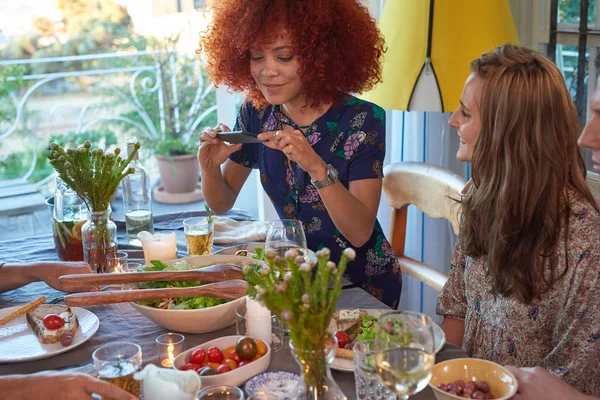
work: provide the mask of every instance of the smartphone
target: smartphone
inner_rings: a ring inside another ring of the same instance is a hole
[[[216,137],[221,140],[234,144],[256,143],[260,143],[262,142],[256,138],[257,134],[245,131],[233,131],[229,132],[221,132],[217,133]]]

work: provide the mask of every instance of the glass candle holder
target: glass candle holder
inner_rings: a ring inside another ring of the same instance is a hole
[[[183,349],[183,343],[185,339],[184,335],[176,333],[167,333],[159,335],[156,339],[156,341],[158,348],[159,358],[161,366],[167,368],[172,368],[175,357],[181,353]]]
[[[102,346],[93,352],[92,357],[97,377],[114,384],[119,387],[139,397],[140,393],[140,382],[134,378],[134,373],[138,371],[141,367],[142,361],[142,351],[140,346],[134,343],[128,342],[114,342]]]
[[[243,392],[240,388],[232,386],[227,386],[211,386],[200,390],[198,395],[197,400],[244,400],[245,398]]]
[[[252,303],[250,303],[247,308],[246,304],[242,304],[236,307],[236,329],[237,335],[247,336],[256,339],[260,339],[271,347],[271,351],[275,352],[279,350],[283,347],[283,336],[284,338],[283,326],[280,321],[275,315],[267,314],[261,315],[260,312],[253,312],[252,308]]]
[[[177,239],[175,233],[167,234],[150,234],[149,232],[143,231],[138,234],[138,237],[142,243],[145,261],[147,265],[150,265],[151,260],[155,260],[166,261],[176,259],[177,257],[176,253],[177,249]]]
[[[112,273],[119,273],[123,271],[122,268],[128,261],[128,254],[122,251],[118,251],[113,253],[108,253],[106,256],[106,266],[107,272]]]

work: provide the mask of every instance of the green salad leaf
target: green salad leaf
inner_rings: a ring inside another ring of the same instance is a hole
[[[221,304],[228,302],[223,299],[219,299],[208,297],[200,296],[198,297],[186,297],[170,299],[167,309],[183,310],[194,309],[201,309],[215,306]],[[169,288],[182,288],[202,285],[201,281],[152,281],[138,283],[138,287],[142,289]],[[194,269],[185,260],[181,260],[169,265],[157,260],[151,260],[152,266],[147,267],[142,270],[147,271],[181,271]],[[138,304],[157,308],[165,301],[162,299],[140,301]]]
[[[369,315],[364,315],[362,321],[359,331],[362,332],[358,334],[356,340],[359,341],[374,339],[376,338],[377,318]]]

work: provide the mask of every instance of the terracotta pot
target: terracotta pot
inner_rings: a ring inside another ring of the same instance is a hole
[[[157,155],[158,165],[162,183],[166,191],[170,193],[185,193],[192,192],[196,189],[199,176],[199,165],[196,154],[188,154],[190,155],[168,156],[163,156]]]

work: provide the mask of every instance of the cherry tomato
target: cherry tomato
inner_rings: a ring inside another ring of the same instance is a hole
[[[343,331],[338,331],[334,332],[334,337],[335,335],[338,341],[338,347],[341,348],[345,348],[346,344],[348,344],[348,343],[350,339],[347,333]]]
[[[228,372],[232,370],[228,365],[222,364],[217,368],[217,372],[220,374],[222,374]]]
[[[238,368],[243,367],[243,366],[248,364],[252,361],[244,360],[243,360],[238,363]]]
[[[224,359],[228,359],[232,358],[230,356],[233,351],[235,351],[235,346],[230,346],[226,348],[225,349],[223,352]]]
[[[231,353],[229,358],[236,362],[238,365],[238,367],[241,360],[237,354],[235,350],[234,349]]]
[[[60,341],[63,346],[67,346],[71,345],[74,335],[72,332],[66,332],[62,334],[60,338]]]
[[[195,371],[201,368],[201,367],[199,364],[189,363],[184,365],[179,369],[184,371],[187,370],[193,370]]]
[[[46,329],[54,330],[62,328],[64,325],[64,321],[59,315],[53,314],[48,314],[50,315],[46,315],[43,319],[43,324]]]
[[[257,354],[259,357],[267,353],[267,347],[265,343],[259,339],[255,339],[255,340],[257,347]]]
[[[219,363],[213,362],[209,362],[208,364],[208,368],[209,367],[216,370],[221,364]]]
[[[255,341],[251,338],[247,337],[242,337],[237,341],[235,350],[240,359],[245,360],[252,360],[257,353],[257,345]]]
[[[195,364],[202,365],[205,359],[206,355],[206,353],[204,349],[200,348],[192,352],[189,358],[189,363]]]
[[[230,359],[225,359],[224,361],[223,359],[223,364],[228,366],[232,369],[236,369],[238,366],[236,362],[234,360]]]
[[[209,361],[215,363],[220,364],[223,359],[223,354],[219,348],[215,346],[208,348],[208,354],[207,356]]]

